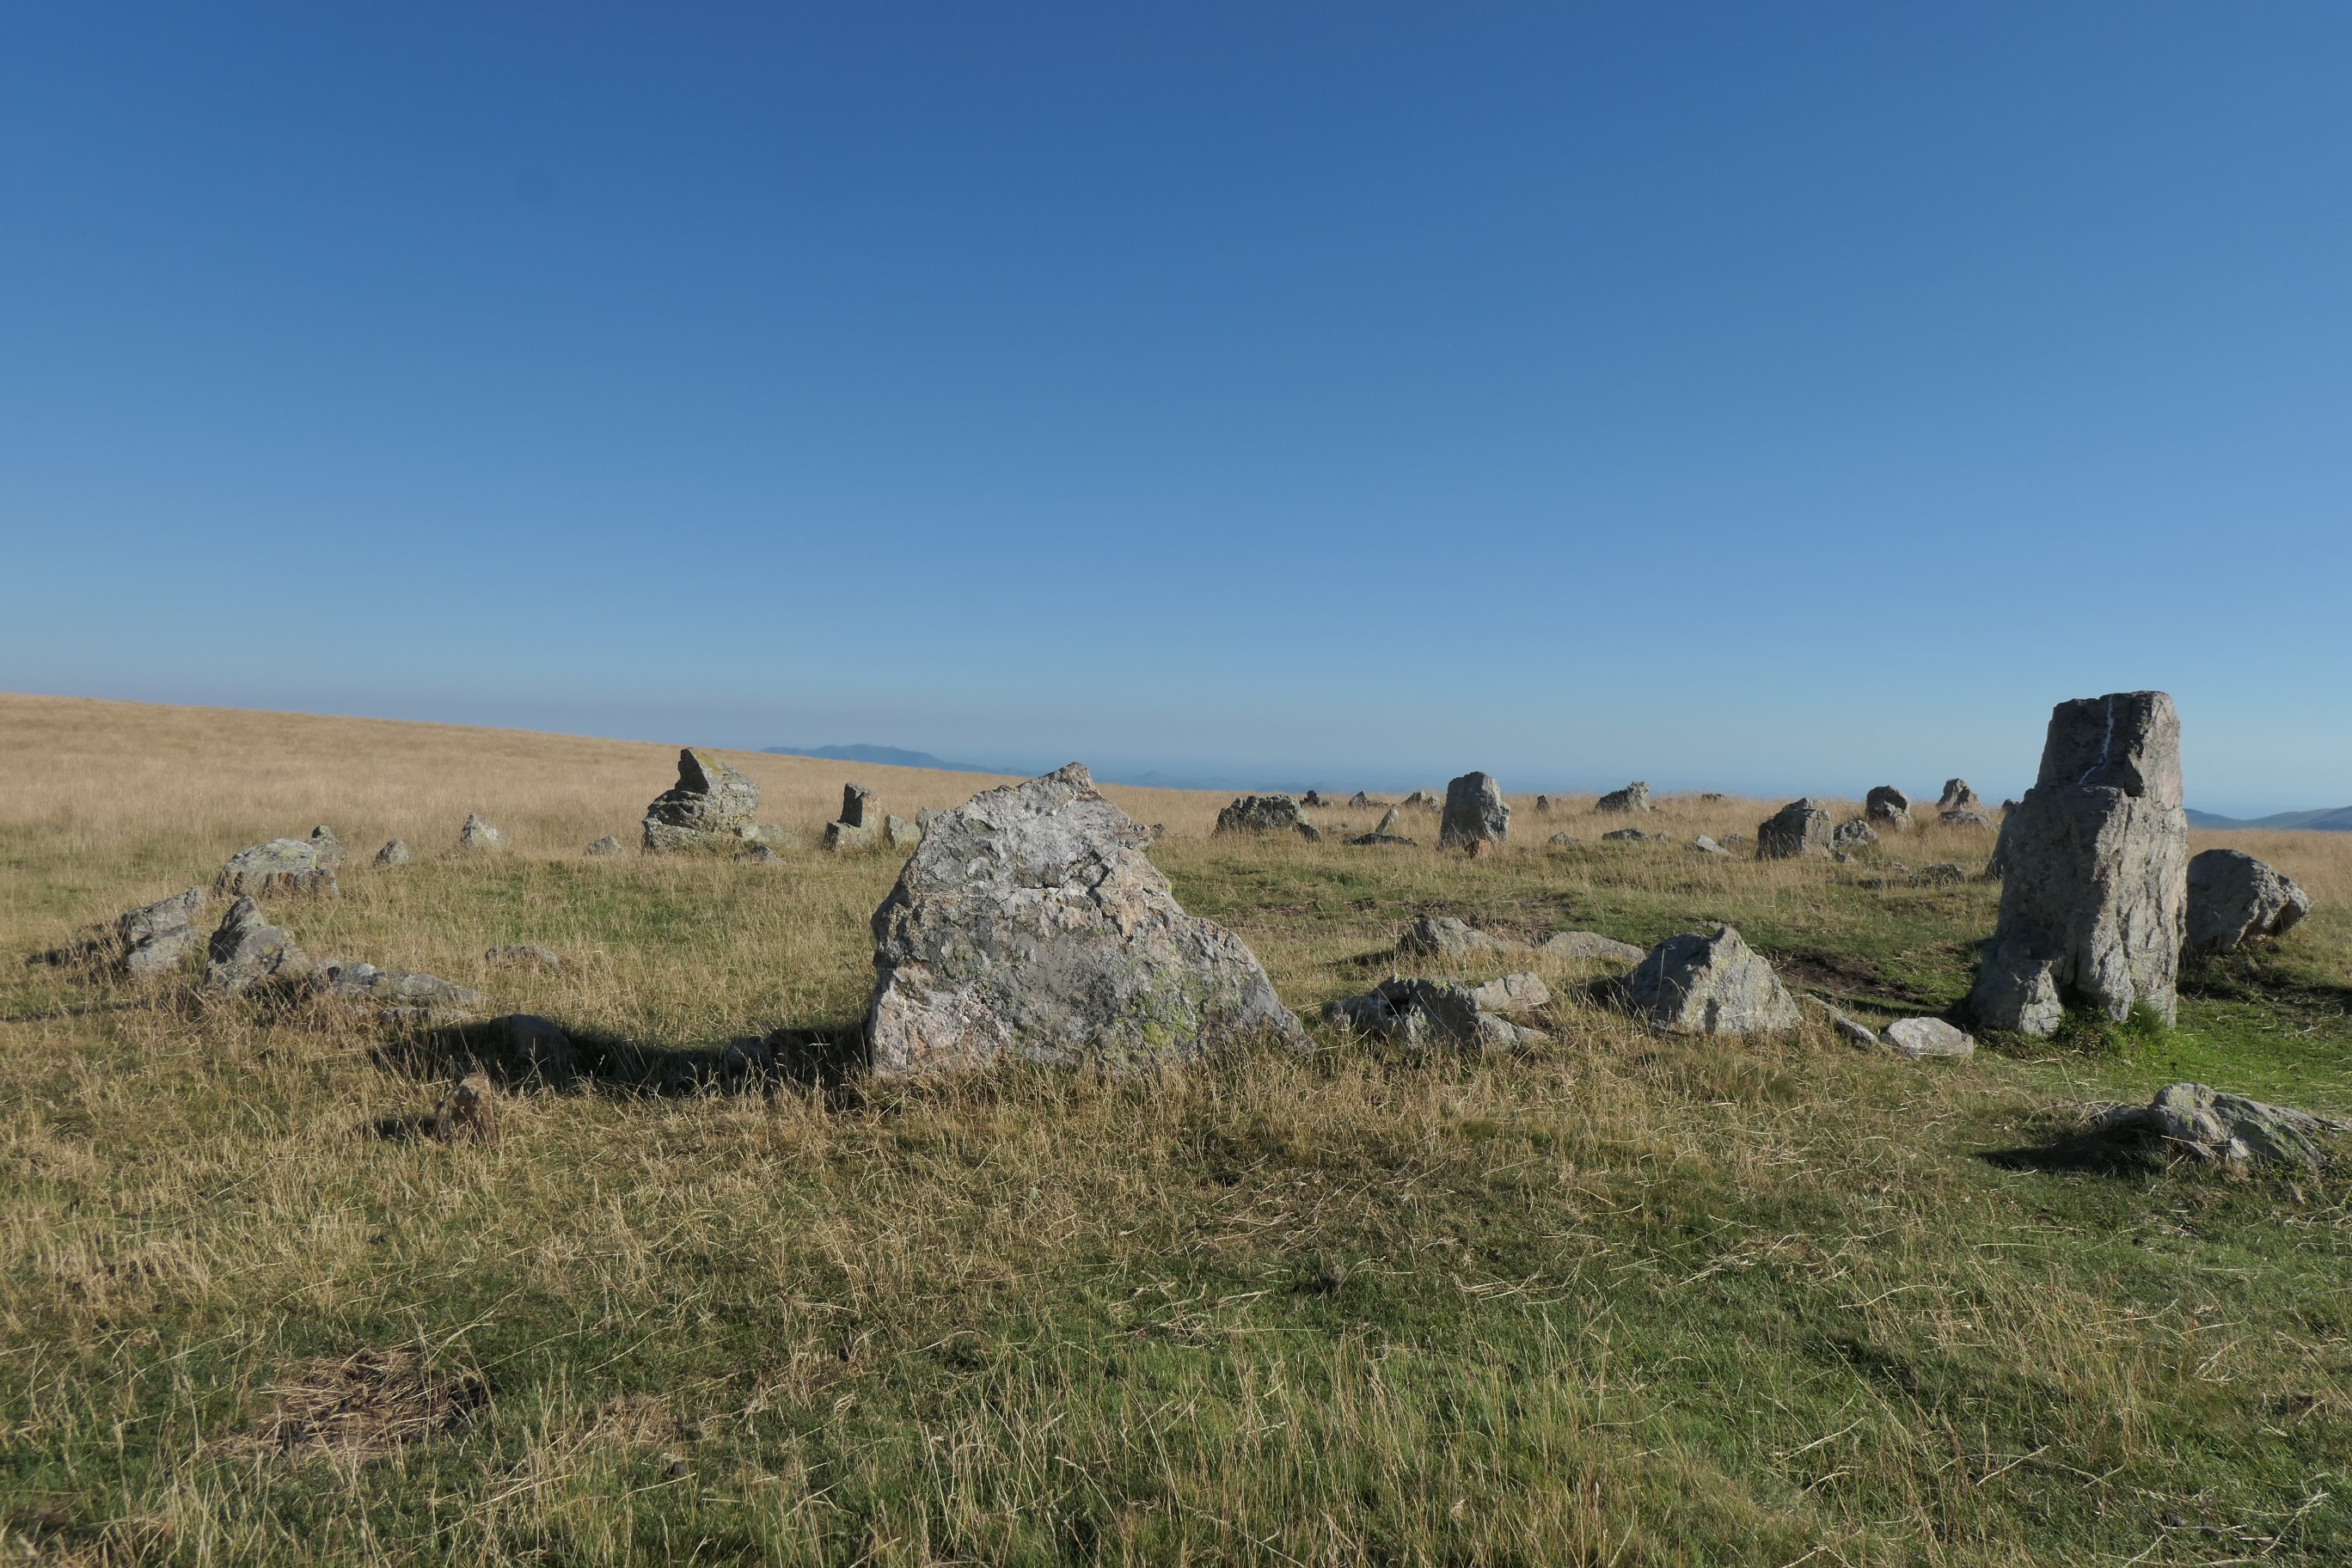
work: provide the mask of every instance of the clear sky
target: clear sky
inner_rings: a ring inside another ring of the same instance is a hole
[[[1963,773],[1996,798],[2028,783],[2053,701],[2157,685],[2180,700],[2192,805],[2242,813],[2352,802],[2352,5],[112,5],[94,0],[0,10],[0,689],[502,723],[716,744],[884,742],[958,757],[1392,785],[1485,767],[1516,790],[1619,784],[1847,793]]]

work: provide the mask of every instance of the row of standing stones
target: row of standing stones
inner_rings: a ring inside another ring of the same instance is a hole
[[[913,850],[872,921],[876,978],[864,1029],[868,1069],[882,1078],[939,1075],[1003,1059],[1135,1068],[1197,1058],[1246,1041],[1307,1042],[1251,951],[1228,931],[1184,911],[1144,851],[1158,833],[1128,818],[1076,763],[909,824],[873,821],[872,795],[852,784],[826,843],[841,849],[886,841]],[[1981,1025],[2029,1034],[2052,1033],[2070,1000],[2119,1019],[2143,1003],[2171,1020],[2179,952],[2192,935],[2209,952],[2285,930],[2309,905],[2298,889],[2250,858],[2216,850],[2188,864],[2173,705],[2163,693],[2127,693],[2058,706],[2036,786],[2006,815],[1995,859],[2005,879],[2000,920],[1970,1003]],[[391,1021],[434,1022],[478,1000],[447,981],[361,964],[313,964],[288,933],[261,921],[253,894],[329,891],[341,848],[322,828],[309,841],[280,839],[234,857],[216,888],[240,896],[211,942],[205,987],[232,994],[268,982],[295,982]],[[1645,952],[1593,932],[1561,932],[1542,947],[1554,955],[1633,963],[1619,994],[1651,1026],[1671,1032],[1736,1037],[1790,1029],[1803,1014],[1769,963],[1728,926],[1671,937]],[[1477,986],[1401,976],[1326,1012],[1342,1028],[1414,1045],[1486,1048],[1538,1042],[1541,1033],[1515,1021],[1552,1000],[1538,976],[1522,970]],[[2115,1129],[2212,1158],[2290,1157],[2336,1124],[2192,1086],[2172,1086],[2151,1107],[2116,1113]],[[648,851],[772,841],[750,779],[691,749],[681,754],[679,784],[647,809]],[[1506,841],[1510,810],[1493,777],[1472,772],[1448,786],[1439,843],[1475,854]],[[125,968],[168,968],[169,932],[189,924],[203,889],[123,916]],[[1974,1041],[1945,1019],[1901,1019],[1882,1035],[1830,1010],[1840,1034],[1913,1058],[1966,1053]],[[1759,855],[1822,853],[1827,814],[1800,801],[1759,829]],[[1456,957],[1502,952],[1508,945],[1453,921],[1409,927],[1398,952]],[[1313,831],[1286,796],[1254,796],[1226,808],[1223,832]],[[1612,810],[1646,810],[1645,785],[1617,793]],[[1944,811],[1966,811],[1973,798],[1956,780]],[[1907,812],[1909,803],[1874,792],[1874,809]],[[524,1037],[554,1026],[516,1017]]]

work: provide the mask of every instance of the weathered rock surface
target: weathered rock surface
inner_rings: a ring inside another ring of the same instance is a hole
[[[1786,805],[1759,826],[1756,837],[1759,858],[1785,858],[1828,856],[1832,851],[1830,815],[1809,798],[1801,798]]]
[[[1651,811],[1647,782],[1637,781],[1624,787],[1601,795],[1596,803],[1594,810],[1604,813],[1632,813]]]
[[[1319,837],[1318,831],[1301,816],[1298,802],[1285,795],[1249,795],[1238,797],[1220,811],[1213,832],[1220,834],[1294,833],[1311,841]]]
[[[591,857],[603,858],[619,856],[625,852],[623,843],[614,836],[607,835],[593,841],[586,847],[585,853]]]
[[[845,785],[840,816],[824,826],[824,845],[830,851],[850,851],[873,847],[879,840],[881,826],[876,792],[852,783]]]
[[[2003,889],[1995,939],[1987,951],[1969,1002],[1971,1015],[1987,1026],[2045,1037],[2056,1030],[2065,1001],[2080,1002],[2119,1022],[2143,1004],[2170,1024],[2177,1016],[2176,978],[2187,904],[2187,822],[2180,788],[2178,717],[2168,694],[2145,690],[2060,703],[2053,711],[2037,781],[2011,816],[2003,847]]]
[[[1889,785],[1872,787],[1865,798],[1865,819],[1897,832],[1906,830],[1910,825],[1910,801],[1903,791]]]
[[[686,850],[757,839],[759,792],[755,782],[707,751],[687,747],[679,752],[677,783],[649,804],[641,824],[643,849],[647,852]]]
[[[1940,1018],[1916,1016],[1895,1020],[1883,1033],[1886,1044],[1899,1054],[1916,1059],[1932,1057],[1960,1057],[1973,1054],[1977,1045],[1972,1037]]]
[[[1400,823],[1401,814],[1399,808],[1391,807],[1387,809],[1378,825],[1372,831],[1376,834],[1384,835],[1395,832]]]
[[[1640,829],[1628,827],[1608,831],[1601,834],[1601,838],[1604,841],[1625,842],[1641,842],[1648,840],[1651,836]]]
[[[375,865],[381,868],[393,868],[408,864],[412,858],[410,848],[402,839],[394,838],[386,842],[379,850],[374,858]]]
[[[310,972],[310,960],[289,931],[268,924],[251,896],[237,898],[210,939],[204,990],[219,994],[237,995],[274,982],[291,982],[304,979]]]
[[[1439,980],[1404,978],[1389,980],[1368,994],[1332,1004],[1326,1011],[1327,1019],[1344,1026],[1415,1048],[1451,1048],[1460,1050],[1512,1049],[1523,1044],[1539,1043],[1548,1037],[1517,1025],[1482,1003],[1482,994],[1510,1001],[1504,981],[1475,988]],[[1511,981],[1542,982],[1531,975],[1507,977]]]
[[[1973,806],[1980,804],[1977,795],[1964,779],[1953,778],[1947,781],[1937,803],[1940,811]]]
[[[313,996],[374,1008],[414,1008],[457,1012],[475,1006],[480,1000],[478,991],[425,973],[379,967],[366,963],[330,963],[310,975],[308,989]]]
[[[1596,932],[1582,931],[1562,931],[1545,940],[1538,950],[1547,956],[1566,961],[1604,961],[1630,963],[1639,963],[1645,955],[1645,950]]]
[[[318,845],[310,840],[289,838],[276,839],[238,851],[226,862],[216,879],[213,890],[224,896],[262,896],[271,894],[314,894],[331,897],[340,894],[333,868],[320,864]]]
[[[1709,836],[1702,834],[1696,837],[1691,847],[1693,852],[1704,855],[1730,858],[1730,851]]]
[[[1552,847],[1564,847],[1575,845],[1581,841],[1575,836],[1563,831],[1550,836],[1546,842]]]
[[[1369,808],[1377,804],[1366,792],[1359,791],[1350,797],[1348,803],[1351,808]]]
[[[321,825],[314,826],[309,840],[313,849],[317,864],[329,869],[338,869],[347,861],[348,851],[328,826]]]
[[[1475,771],[1450,781],[1440,831],[1440,847],[1465,848],[1475,854],[1507,842],[1510,810],[1496,780],[1484,773]]]
[[[2189,859],[2187,874],[2186,952],[2201,956],[2218,956],[2234,952],[2250,938],[2276,938],[2298,923],[2310,910],[2312,900],[2294,883],[2261,860],[2240,850],[2215,847]]]
[[[1833,850],[1851,852],[1878,843],[1878,834],[1864,818],[1854,818],[1837,825],[1831,832],[1831,843]]]
[[[887,842],[892,847],[910,850],[919,845],[922,833],[915,823],[895,815],[886,816],[884,826],[884,836]]]
[[[1817,1005],[1823,1008],[1832,1030],[1841,1037],[1859,1048],[1874,1049],[1885,1044],[1878,1033],[1826,1004],[1815,999]]]
[[[1074,763],[1050,775],[985,792],[939,818],[874,916],[877,977],[867,1028],[872,1070],[887,1077],[971,1068],[1003,1055],[1055,1064],[1090,1061],[1118,1069],[1183,1059],[1259,1037],[1301,1042],[1303,1035],[1244,942],[1219,926],[1185,913],[1142,850],[1149,835],[1098,793],[1083,765]]]
[[[477,814],[469,813],[461,827],[458,837],[459,847],[468,852],[486,852],[502,847],[506,842],[503,832]]]
[[[1686,933],[1669,938],[1649,952],[1625,981],[1627,999],[1654,1026],[1675,1033],[1741,1036],[1791,1028],[1801,1020],[1798,1007],[1767,961],[1749,948],[1735,929],[1726,924],[1712,936]]]
[[[1466,958],[1505,952],[1514,945],[1478,930],[1454,917],[1422,917],[1407,924],[1397,938],[1396,952],[1407,955],[1454,958]]]
[[[1324,808],[1328,804],[1317,790],[1309,789],[1300,798],[1300,805],[1310,808]]]
[[[193,921],[211,898],[210,890],[201,887],[124,913],[116,921],[117,957],[120,967],[131,975],[145,976],[165,973],[179,966],[203,940]]]
[[[1508,1015],[1532,1012],[1552,1005],[1552,994],[1541,978],[1533,972],[1517,972],[1471,988],[1473,998],[1482,1010]]]
[[[2342,1134],[2352,1133],[2352,1124],[2220,1091],[2203,1084],[2179,1081],[2160,1089],[2147,1108],[2118,1108],[2102,1120],[2095,1131],[2111,1138],[2147,1140],[2165,1152],[2204,1162],[2233,1165],[2278,1164],[2315,1167],[2343,1156]]]
[[[1994,826],[1990,818],[1979,811],[1969,808],[1955,808],[1938,812],[1938,819],[1944,826],[1990,829]]]
[[[1424,791],[1415,790],[1406,796],[1400,805],[1406,806],[1435,809],[1443,804],[1438,798]]]

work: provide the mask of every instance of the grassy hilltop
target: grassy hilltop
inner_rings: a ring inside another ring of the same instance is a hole
[[[834,858],[811,847],[852,776],[895,811],[958,805],[988,778],[730,752],[801,845],[776,865],[581,856],[673,781],[675,747],[409,724],[0,696],[0,1562],[209,1563],[1029,1563],[2071,1564],[2352,1562],[2352,1178],[2050,1169],[1986,1158],[2062,1132],[2067,1102],[2140,1098],[2175,1078],[2352,1114],[2352,835],[2199,833],[2272,859],[2319,902],[2275,952],[2193,972],[2178,1031],[2083,1030],[2052,1047],[1921,1065],[1856,1054],[1817,1026],[1765,1044],[1664,1039],[1611,1009],[1592,971],[1547,964],[1555,1044],[1515,1058],[1415,1059],[1318,1035],[1310,1057],[1250,1056],[1143,1081],[1007,1070],[937,1087],[745,1085],[709,1070],[732,1037],[856,1025],[871,979],[866,919],[898,874],[889,853]],[[1427,912],[1532,939],[1573,925],[1644,944],[1704,920],[1730,919],[1793,984],[1868,1018],[1943,1008],[1961,996],[1998,889],[1913,886],[1867,867],[1702,859],[1689,836],[1752,831],[1776,802],[1662,803],[1672,846],[1601,844],[1588,799],[1542,817],[1515,796],[1514,849],[1476,862],[1434,853],[1435,817],[1405,817],[1420,850],[1212,839],[1219,795],[1113,788],[1105,793],[1170,836],[1151,851],[1188,909],[1236,930],[1301,1016],[1388,974],[1396,928]],[[16,962],[122,910],[205,880],[231,851],[320,822],[352,849],[340,901],[268,904],[311,952],[436,973],[601,1043],[605,1071],[572,1091],[507,1093],[496,1143],[452,1146],[398,1134],[441,1093],[445,1063],[352,1026]],[[1887,847],[1888,858],[1980,866],[1990,837],[1931,828]],[[560,973],[484,971],[484,950],[514,942],[555,949]],[[468,810],[508,830],[508,853],[460,859],[453,841]],[[368,860],[396,834],[418,862],[380,872]]]

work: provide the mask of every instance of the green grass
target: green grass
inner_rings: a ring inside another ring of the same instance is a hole
[[[1008,1070],[943,1087],[655,1090],[636,1081],[505,1097],[503,1137],[485,1148],[380,1135],[439,1091],[348,1026],[184,1005],[47,968],[0,971],[0,1173],[8,1198],[0,1267],[0,1518],[32,1560],[187,1563],[2143,1563],[2352,1561],[2352,1181],[2151,1169],[2118,1174],[2006,1167],[1984,1156],[2046,1141],[2061,1101],[2137,1098],[2179,1076],[2336,1112],[2352,1111],[2351,926],[2326,908],[2273,953],[2198,972],[2179,1026],[1916,1066],[1855,1054],[1816,1029],[1750,1046],[1648,1036],[1555,968],[1554,1045],[1513,1059],[1405,1059],[1325,1037],[1307,1058],[1257,1054],[1145,1080]],[[281,911],[314,949],[435,970],[613,1041],[700,1052],[777,1025],[840,1027],[863,1005],[868,914],[896,867],[799,852],[781,866],[499,859],[352,875],[342,901]],[[1397,926],[1436,911],[1528,938],[1576,925],[1644,943],[1703,920],[1729,919],[1804,986],[1872,1017],[1945,1007],[1962,994],[1997,889],[1882,886],[1867,868],[1727,868],[1654,847],[1601,846],[1484,860],[1177,838],[1156,852],[1188,907],[1241,931],[1302,1015],[1389,973]],[[371,1457],[258,1449],[248,1438],[294,1371],[373,1346],[488,1379],[490,1402],[448,1431]],[[23,835],[2,844],[26,931],[97,889],[170,877],[180,863],[150,845],[70,856]],[[505,941],[544,942],[570,961],[562,975],[479,977],[469,959]]]

